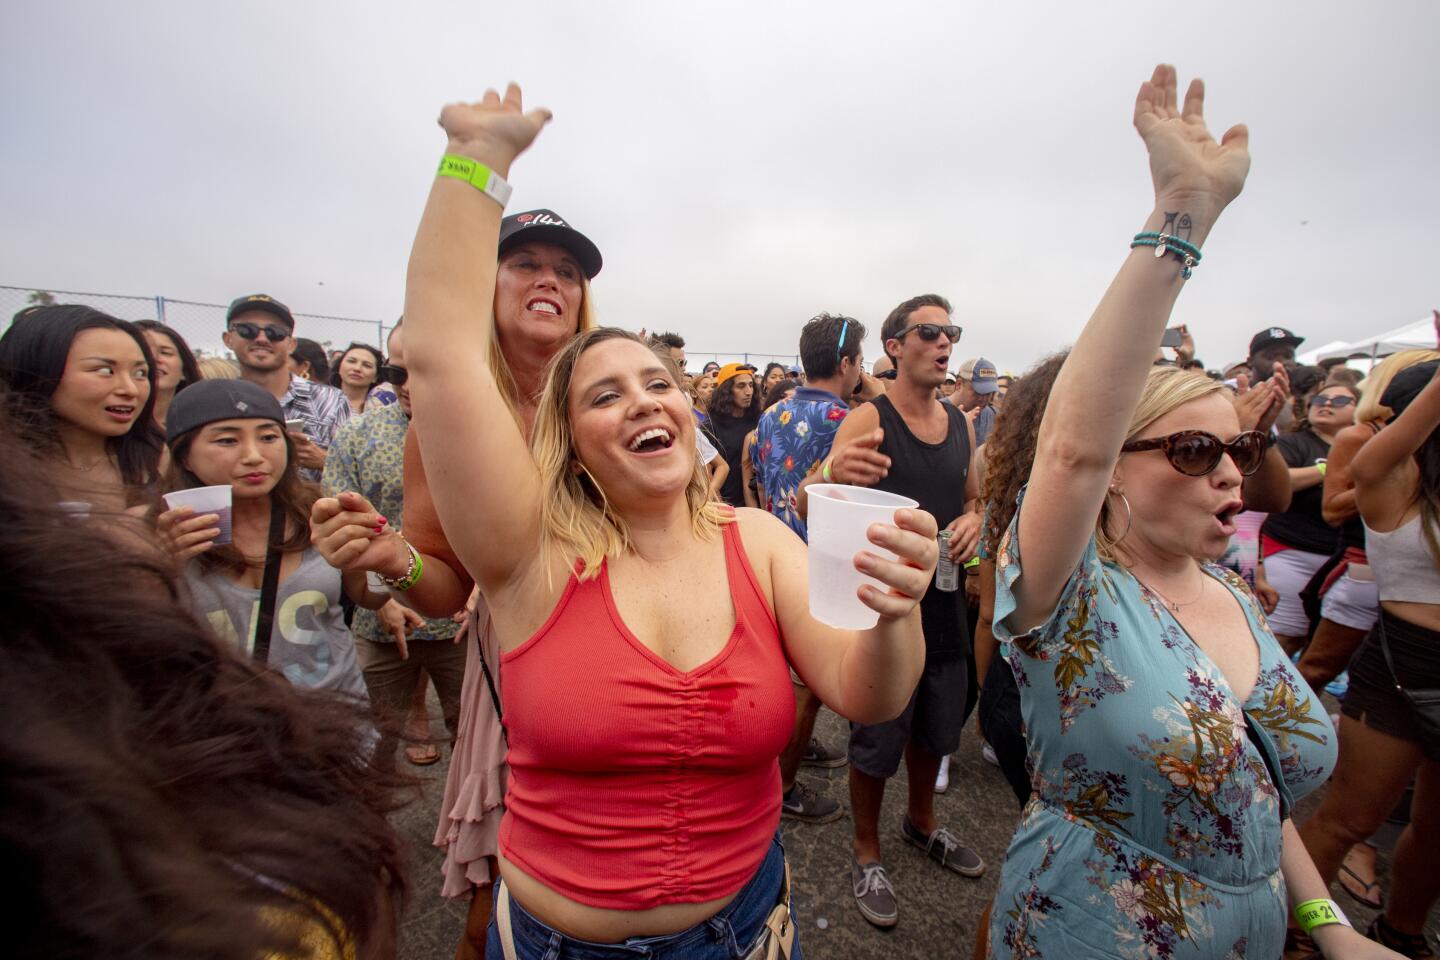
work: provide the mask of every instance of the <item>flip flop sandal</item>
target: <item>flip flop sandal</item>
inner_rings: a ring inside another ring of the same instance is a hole
[[[1347,866],[1342,864],[1339,868],[1340,874],[1340,884],[1355,901],[1371,909],[1379,909],[1383,908],[1382,891],[1378,880],[1367,883],[1357,874]],[[1357,888],[1364,891],[1364,896],[1356,892]],[[1346,880],[1353,880],[1354,886]]]
[[[434,744],[412,746],[405,748],[405,756],[409,763],[418,766],[426,766],[438,762],[440,758],[440,751]]]

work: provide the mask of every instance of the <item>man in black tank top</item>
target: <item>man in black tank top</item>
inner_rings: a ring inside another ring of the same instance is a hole
[[[975,445],[972,425],[958,408],[937,400],[937,389],[945,380],[953,344],[961,330],[952,325],[948,301],[934,294],[911,298],[892,311],[880,330],[885,350],[898,372],[887,393],[849,413],[837,433],[828,471],[833,482],[865,485],[910,497],[934,515],[941,530],[952,530],[953,553],[961,564],[973,554],[980,531],[978,481],[969,468]],[[971,649],[964,591],[941,592],[932,584],[920,604],[927,653],[925,670],[908,707],[896,720],[874,726],[853,724],[849,749],[851,802],[855,829],[852,874],[857,905],[867,920],[879,926],[893,926],[899,918],[894,893],[881,865],[878,818],[886,784],[905,759],[909,785],[907,813],[900,825],[902,838],[923,849],[942,866],[971,878],[983,874],[984,862],[934,817],[934,789],[941,758],[955,751],[974,698],[968,694]]]

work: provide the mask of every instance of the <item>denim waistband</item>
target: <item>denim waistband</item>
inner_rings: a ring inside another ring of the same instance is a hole
[[[517,960],[674,960],[734,960],[744,956],[762,931],[764,921],[776,904],[784,873],[784,850],[778,831],[760,867],[732,901],[712,917],[685,930],[661,936],[632,938],[622,942],[606,944],[575,939],[555,930],[530,914],[512,898],[510,902],[511,922]],[[494,956],[501,957],[496,920],[492,919],[487,939]],[[498,899],[499,886],[493,888]]]

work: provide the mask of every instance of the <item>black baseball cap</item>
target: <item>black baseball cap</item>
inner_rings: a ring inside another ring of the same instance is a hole
[[[564,248],[575,257],[587,279],[593,279],[602,268],[603,260],[598,247],[590,240],[549,209],[537,209],[505,217],[501,224],[498,249],[498,254],[502,256],[511,248],[521,243],[536,242],[553,244]]]
[[[1440,361],[1426,361],[1408,366],[1395,375],[1381,397],[1380,404],[1391,409],[1395,416],[1400,415],[1432,380]]]
[[[205,425],[223,420],[236,419],[264,419],[271,420],[284,427],[285,417],[279,402],[268,390],[246,380],[222,378],[200,380],[177,392],[167,413],[165,429],[167,444],[171,444],[180,436]]]
[[[1257,352],[1273,344],[1282,343],[1297,347],[1304,342],[1305,338],[1298,336],[1289,330],[1276,326],[1265,329],[1254,335],[1250,342],[1249,354],[1253,357]]]
[[[295,325],[294,318],[289,308],[281,302],[268,295],[262,294],[254,294],[240,297],[232,301],[227,311],[226,320],[227,324],[238,314],[254,311],[268,312],[284,322],[293,330]]]

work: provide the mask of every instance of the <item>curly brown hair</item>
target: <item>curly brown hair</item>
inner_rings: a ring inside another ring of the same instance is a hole
[[[1013,382],[1007,393],[1004,405],[984,446],[986,470],[982,495],[986,505],[986,523],[982,533],[983,546],[987,556],[995,557],[1001,537],[1013,519],[1020,491],[1028,481],[1035,456],[1038,436],[1046,406],[1056,378],[1069,354],[1068,349],[1043,359]]]
[[[397,775],[370,766],[370,716],[364,702],[332,693],[300,690],[221,643],[183,604],[172,561],[132,517],[94,513],[83,523],[49,502],[47,469],[16,432],[12,418],[0,419],[0,599],[8,616],[1,637],[0,701],[7,707],[0,755],[0,864],[15,885],[9,898],[13,957],[252,960],[271,952],[308,957],[297,941],[303,931],[338,944],[352,941],[361,957],[394,955],[393,910],[405,891],[405,847],[386,817],[414,795]]]

